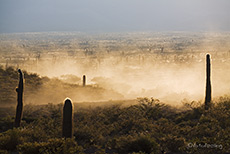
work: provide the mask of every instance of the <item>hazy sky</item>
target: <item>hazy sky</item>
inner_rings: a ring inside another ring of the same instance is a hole
[[[0,0],[0,33],[13,32],[30,32],[53,31],[72,31],[95,32],[104,32],[143,31],[222,31],[230,31],[230,0]]]

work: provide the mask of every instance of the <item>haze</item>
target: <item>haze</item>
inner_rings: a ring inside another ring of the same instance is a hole
[[[102,97],[96,99],[100,100],[121,99],[135,99],[139,97],[151,97],[158,98],[166,102],[179,103],[185,98],[191,100],[200,100],[204,99],[205,83],[205,53],[210,53],[212,57],[213,97],[229,94],[230,75],[229,71],[230,65],[230,9],[230,0],[224,0],[102,0],[41,0],[37,1],[27,0],[0,0],[0,65],[5,68],[11,66],[15,69],[19,67],[24,70],[43,76],[54,77],[74,85],[75,87],[81,87],[81,79],[83,74],[87,75],[87,82],[89,90],[83,93],[81,88],[77,90],[73,89],[61,93],[57,98],[46,86],[39,90],[43,93],[35,96],[47,95],[44,100],[36,99],[44,103],[49,103],[44,101],[52,95],[56,98],[52,102],[58,102],[69,96],[74,102],[87,101],[94,101],[96,94],[91,97],[84,97],[92,94],[91,89],[101,91]],[[29,100],[27,93],[26,100],[35,101],[33,94]],[[69,77],[74,80],[68,81]]]
[[[37,1],[25,0],[0,0],[0,33],[25,32],[63,31],[100,32],[147,31],[230,31],[230,20],[229,16],[230,12],[230,0],[149,0],[93,0],[69,0],[65,1],[59,0],[41,0]]]
[[[77,32],[35,32],[37,33],[0,34],[0,65],[5,68],[10,66],[38,74],[42,76],[54,77],[73,85],[63,89],[62,88],[63,83],[53,80],[41,88],[36,90],[36,95],[33,94],[33,90],[27,92],[25,99],[33,104],[37,102],[48,103],[47,101],[53,98],[52,102],[54,103],[69,97],[75,102],[89,101],[127,99],[135,99],[139,97],[152,97],[171,104],[180,104],[182,99],[193,100],[201,100],[204,98],[205,86],[205,54],[210,52],[212,60],[212,96],[217,97],[229,94],[230,72],[230,32],[215,33],[175,32],[115,33],[88,34]],[[82,75],[87,75],[87,88],[81,88],[82,82]],[[57,94],[54,89],[59,89]],[[29,93],[32,93],[29,99]]]

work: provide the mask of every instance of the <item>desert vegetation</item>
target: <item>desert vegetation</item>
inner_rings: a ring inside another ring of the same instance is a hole
[[[184,100],[181,107],[170,106],[153,98],[138,98],[136,105],[131,101],[125,105],[125,101],[88,103],[74,103],[74,108],[69,98],[62,103],[52,104],[52,103],[41,105],[25,104],[24,109],[23,116],[20,127],[14,128],[15,106],[10,106],[1,107],[0,144],[1,153],[8,153],[12,152],[27,153],[122,153],[160,153],[164,152],[169,153],[228,153],[230,144],[229,135],[230,121],[229,123],[230,107],[230,97],[226,95],[217,99],[212,100],[209,109],[205,111],[205,103],[197,101],[189,102]],[[11,68],[1,70],[2,74],[7,74],[8,79],[11,81],[10,76],[18,79],[18,71]],[[39,76],[25,72],[25,81],[31,79],[41,81],[43,80]],[[36,87],[35,81],[28,81],[28,86]]]
[[[191,153],[200,154],[215,154],[230,153],[230,124],[229,65],[230,54],[228,44],[223,47],[219,43],[229,39],[228,34],[214,35],[202,42],[204,35],[192,34],[153,34],[99,35],[91,36],[75,33],[68,35],[62,33],[45,35],[36,34],[1,34],[0,50],[2,55],[0,69],[0,153],[40,154],[45,153],[91,153],[100,154],[104,153],[125,154]],[[211,50],[208,55],[205,51],[200,51],[204,46]]]
[[[63,103],[56,105],[52,104],[42,105],[25,105],[21,127],[17,128],[13,128],[14,116],[10,116],[14,110],[9,108],[1,118],[0,148],[2,153],[17,151],[21,153],[125,153],[160,153],[164,151],[168,153],[195,153],[199,154],[204,153],[228,153],[230,144],[229,135],[230,121],[229,123],[230,104],[230,100],[229,96],[224,96],[214,101],[212,106],[208,111],[204,109],[204,102],[184,102],[183,107],[178,108],[167,105],[155,99],[139,98],[139,104],[126,107],[122,107],[121,104],[105,106],[90,107],[79,104],[74,104],[73,138],[65,139],[62,138],[62,115]]]

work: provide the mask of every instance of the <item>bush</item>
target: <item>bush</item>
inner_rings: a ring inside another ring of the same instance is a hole
[[[0,134],[0,149],[3,150],[11,151],[15,151],[18,144],[22,143],[22,139],[20,135],[20,130],[18,129],[13,128],[15,129],[11,129],[5,132]]]
[[[167,137],[162,138],[162,141],[161,141],[163,149],[168,151],[171,152],[182,152],[184,150],[185,146],[185,140],[184,138],[170,135],[165,136]]]
[[[19,152],[21,152],[24,154],[48,154],[52,153],[59,154],[65,154],[82,153],[83,149],[80,145],[79,147],[76,142],[72,139],[51,139],[46,142],[42,142],[38,143],[39,142],[31,143],[31,142],[20,145],[18,147]]]
[[[140,136],[135,138],[129,137],[125,138],[125,137],[118,140],[117,145],[118,151],[121,153],[127,153],[140,152],[148,154],[153,153],[155,153],[159,151],[159,149],[158,145],[153,138],[151,138],[147,136]]]
[[[3,154],[9,154],[9,152],[5,150],[0,150],[0,153]]]

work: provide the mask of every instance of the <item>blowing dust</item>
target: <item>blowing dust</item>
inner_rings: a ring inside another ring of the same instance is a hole
[[[50,88],[45,90],[41,89],[44,93],[50,93],[50,97],[63,97],[59,99],[66,97],[72,97],[71,99],[75,102],[88,101],[122,100],[123,99],[135,99],[139,97],[151,97],[159,99],[166,103],[178,105],[185,99],[189,101],[198,100],[203,100],[205,91],[205,83],[206,79],[205,74],[205,54],[201,54],[199,58],[195,59],[191,56],[187,57],[182,56],[180,58],[183,62],[175,62],[175,56],[169,56],[166,60],[162,61],[162,58],[166,55],[156,56],[142,56],[140,60],[140,56],[126,57],[108,57],[98,60],[87,58],[81,61],[69,58],[70,59],[60,59],[54,62],[46,61],[38,62],[38,66],[31,66],[31,70],[37,73],[41,76],[46,76],[58,79],[65,83],[74,84],[81,86],[82,84],[82,76],[86,74],[86,84],[93,87],[87,89],[80,89],[77,91],[73,89],[66,89],[66,94],[59,89],[63,88],[56,85],[57,89]],[[230,62],[217,59],[215,59],[215,54],[212,58],[211,70],[212,88],[212,96],[217,97],[226,94],[230,91],[229,82],[230,84],[230,74],[229,70]],[[102,88],[104,89],[101,96],[95,94],[97,88]]]
[[[165,103],[174,104],[180,104],[182,100],[194,101],[203,101],[205,92],[206,72],[206,62],[205,57],[208,52],[211,56],[211,74],[212,96],[215,97],[222,96],[230,93],[230,45],[229,43],[230,37],[229,33],[183,32],[168,32],[162,33],[158,32],[93,34],[54,32],[52,33],[28,33],[22,34],[2,35],[2,40],[0,43],[0,49],[2,57],[0,61],[2,65],[13,65],[32,73],[36,73],[44,79],[42,86],[38,87],[34,92],[30,91],[25,97],[26,102],[31,103],[57,103],[61,102],[67,97],[71,98],[74,102],[120,100],[135,99],[139,97],[152,97],[160,100]],[[86,74],[86,87],[82,86],[82,76]]]

